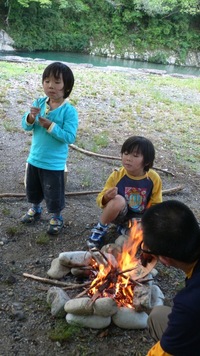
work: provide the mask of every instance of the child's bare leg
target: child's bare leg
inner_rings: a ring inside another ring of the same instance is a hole
[[[120,195],[116,195],[115,198],[111,199],[103,210],[102,214],[100,218],[100,223],[104,225],[106,225],[114,221],[119,214],[124,208],[126,204],[126,202],[124,198]]]

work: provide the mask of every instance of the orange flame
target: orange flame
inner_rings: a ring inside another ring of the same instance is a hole
[[[124,306],[128,307],[133,308],[133,294],[134,282],[131,278],[129,272],[137,268],[138,263],[138,259],[136,256],[139,246],[142,240],[142,231],[139,224],[134,219],[134,223],[130,230],[130,236],[124,244],[120,255],[117,259],[117,268],[113,267],[110,262],[106,267],[102,264],[99,265],[99,270],[96,278],[92,281],[91,286],[89,293],[92,296],[100,292],[101,297],[110,297],[114,299],[119,306]]]

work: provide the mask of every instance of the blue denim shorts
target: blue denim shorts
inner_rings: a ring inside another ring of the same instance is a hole
[[[61,171],[49,170],[38,168],[28,163],[27,171],[26,184],[26,193],[28,201],[33,204],[37,204],[41,203],[43,199],[45,200],[48,212],[51,213],[55,213],[59,212],[64,209],[65,205],[65,193],[64,174],[64,170]]]

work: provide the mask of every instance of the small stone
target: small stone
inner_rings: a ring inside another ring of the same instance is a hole
[[[61,288],[57,287],[52,287],[48,290],[47,295],[47,302],[51,307],[51,313],[53,316],[60,317],[64,317],[66,313],[65,314],[64,306],[66,302],[70,299],[66,292],[64,292]]]
[[[18,320],[24,320],[25,318],[25,314],[23,309],[23,305],[21,303],[15,302],[12,305],[11,310],[14,317]]]

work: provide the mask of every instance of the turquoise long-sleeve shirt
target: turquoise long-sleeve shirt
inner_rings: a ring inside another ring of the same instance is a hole
[[[33,124],[28,124],[27,119],[29,112],[25,113],[22,118],[22,126],[24,130],[33,132],[31,147],[27,162],[38,168],[50,170],[64,170],[65,165],[68,157],[68,145],[75,142],[78,125],[78,115],[76,109],[66,100],[57,108],[50,110],[47,103],[49,98],[47,96],[34,101],[33,106],[40,107],[40,112],[39,116],[48,118],[52,123],[48,130],[38,124],[38,116]]]

